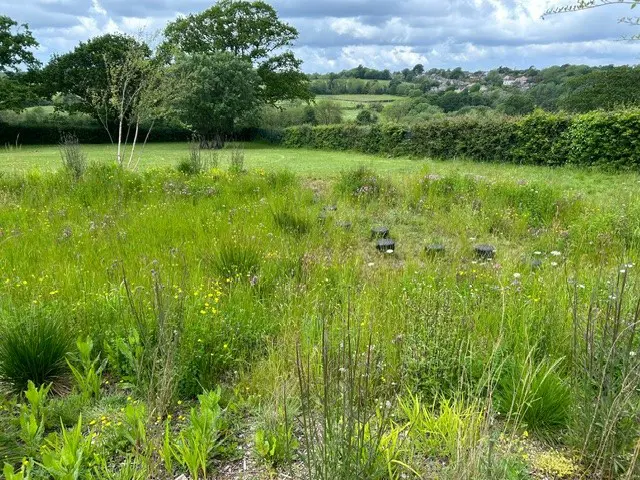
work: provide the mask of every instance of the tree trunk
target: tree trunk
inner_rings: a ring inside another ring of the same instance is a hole
[[[210,150],[212,149],[217,150],[223,149],[225,144],[223,137],[219,134],[215,134],[212,138],[210,137],[200,137],[200,148]]]
[[[134,136],[132,144],[131,151],[128,163],[128,168],[130,168],[131,167],[134,154],[139,131],[139,119],[136,119],[136,123]]]

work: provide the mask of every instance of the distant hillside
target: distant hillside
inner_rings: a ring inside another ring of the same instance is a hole
[[[422,65],[416,65],[411,69],[407,68],[399,72],[381,71],[360,66],[356,68],[336,73],[310,75],[311,89],[316,95],[393,95],[418,98],[425,97],[430,104],[440,107],[446,112],[456,111],[465,107],[480,107],[497,108],[503,105],[502,109],[505,113],[514,114],[526,113],[537,107],[552,111],[562,110],[582,112],[598,109],[607,109],[640,104],[640,67],[618,66],[591,67],[583,65],[567,65],[550,67],[541,70],[531,67],[525,70],[516,70],[504,67],[489,71],[468,72],[458,68],[451,70],[437,69],[425,70]]]

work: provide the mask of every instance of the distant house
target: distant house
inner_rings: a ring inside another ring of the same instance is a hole
[[[514,80],[514,84],[520,88],[523,89],[528,89],[529,87],[529,79],[525,76],[520,76]]]

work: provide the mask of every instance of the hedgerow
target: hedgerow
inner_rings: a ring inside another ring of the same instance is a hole
[[[392,124],[379,124],[368,126],[347,124],[311,127],[311,125],[286,128],[281,136],[271,136],[286,147],[338,150],[352,150],[368,153],[395,156],[402,155],[448,159],[463,158],[479,161],[516,163],[553,166],[568,164],[584,166],[596,166],[614,169],[636,169],[640,163],[640,109],[610,112],[591,112],[586,114],[571,116],[561,113],[549,113],[539,110],[522,118],[502,117],[484,118],[462,117],[447,117],[411,126]]]

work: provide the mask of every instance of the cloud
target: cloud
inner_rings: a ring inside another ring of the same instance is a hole
[[[460,66],[468,70],[488,69],[500,66],[526,67],[570,63],[603,64],[636,64],[640,55],[639,44],[616,41],[629,32],[630,27],[616,23],[618,17],[630,14],[627,6],[619,5],[574,14],[554,16],[544,20],[539,18],[552,1],[545,0],[398,0],[389,3],[378,0],[271,0],[281,17],[299,29],[300,37],[294,50],[305,62],[303,68],[308,72],[337,70],[362,64],[378,68],[400,69],[422,63],[430,67],[449,68]],[[116,31],[137,34],[143,31],[148,35],[160,30],[180,13],[196,12],[208,8],[215,0],[45,0],[31,0],[19,4],[13,0],[0,0],[0,11],[22,23],[28,22],[41,45],[37,53],[44,62],[54,53],[63,53],[93,36]]]
[[[105,16],[107,15],[107,11],[102,7],[99,1],[100,0],[92,0],[92,5],[90,11],[92,13],[96,13],[96,14]]]

